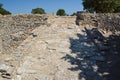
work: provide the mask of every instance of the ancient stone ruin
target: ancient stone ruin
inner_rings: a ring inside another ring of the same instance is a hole
[[[82,13],[78,13],[77,16],[60,16],[52,15],[44,14],[46,15],[33,14],[9,15],[1,16],[0,19],[0,56],[0,80],[118,80],[120,79],[119,75],[120,71],[119,68],[120,54],[120,32],[119,34],[120,28],[120,14],[98,14]]]
[[[83,12],[79,13],[78,11],[76,22],[76,24],[81,25],[85,25],[86,24],[96,26],[98,28],[108,31],[112,31],[113,33],[119,31],[120,31],[120,13],[96,13],[98,14],[84,13],[85,12],[81,13]]]
[[[28,35],[30,35],[31,31],[36,28],[40,26],[41,25],[43,25],[47,23],[46,20],[47,16],[46,18],[46,15],[10,15],[6,16],[0,17],[0,24],[1,32],[0,30],[1,37],[0,35],[2,42],[2,52],[6,54],[8,54],[12,52],[15,48],[17,48],[20,43],[27,38]]]

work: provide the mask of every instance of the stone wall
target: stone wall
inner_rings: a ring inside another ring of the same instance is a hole
[[[0,17],[0,40],[1,38],[0,43],[0,52],[5,53],[12,53],[12,51],[14,51],[17,46],[31,34],[30,32],[37,27],[41,26],[42,25],[47,24],[47,15],[41,15],[35,14],[37,15],[33,14],[35,15],[30,14],[32,15],[23,14],[25,15],[8,15]]]
[[[94,26],[102,29],[108,31],[117,32],[115,31],[120,31],[120,13],[115,13],[117,14],[113,13],[101,13],[97,14],[85,13],[77,13],[76,24],[81,25],[85,25],[86,24]]]

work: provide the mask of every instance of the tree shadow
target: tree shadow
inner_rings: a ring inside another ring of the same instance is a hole
[[[73,56],[68,54],[61,59],[64,59],[69,62],[73,65],[76,65],[76,67],[73,67],[69,68],[69,70],[74,71],[80,71],[79,76],[79,78],[77,79],[84,80],[103,80],[103,77],[100,75],[99,74],[98,69],[96,63],[97,60],[102,61],[105,59],[99,54],[98,53],[97,49],[94,45],[94,44],[91,40],[87,35],[85,36],[86,35],[77,34],[78,39],[74,39],[70,38],[69,40],[70,40],[71,47],[70,45],[71,53],[76,55],[75,56],[74,58]]]
[[[99,63],[98,61],[97,65],[101,68],[98,70],[102,73],[106,71],[107,73],[108,71],[108,74],[104,74],[104,78],[105,76],[107,80],[119,80],[120,78],[120,62],[119,64],[120,60],[120,34],[112,34],[114,35],[109,35],[111,36],[107,37],[107,43],[110,48],[108,51],[104,51],[100,53],[102,53],[102,57],[103,55],[106,59],[104,63]]]
[[[69,40],[71,45],[70,47],[71,51],[71,54],[68,54],[61,59],[63,59],[71,63],[71,64],[77,66],[75,67],[68,68],[69,70],[74,71],[80,71],[78,79],[81,80],[119,80],[120,78],[120,62],[119,64],[120,58],[120,35],[111,35],[105,39],[108,40],[105,43],[105,45],[110,47],[109,50],[99,51],[95,45],[94,44],[89,37],[90,36],[85,35],[77,34],[77,39],[70,38]],[[73,53],[76,56],[72,56]]]

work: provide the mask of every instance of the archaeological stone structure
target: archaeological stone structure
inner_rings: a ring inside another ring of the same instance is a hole
[[[76,24],[81,25],[87,24],[95,26],[98,28],[100,28],[107,31],[112,31],[113,32],[120,31],[120,13],[99,13],[95,14],[82,12],[78,12],[77,15]]]
[[[46,14],[42,15],[38,14],[28,14],[12,15],[8,15],[0,16],[0,80],[116,80],[120,79],[120,69],[119,71],[120,65],[119,66],[120,58],[120,42],[120,32],[119,34],[120,28],[120,15],[119,13],[115,14],[99,14],[81,13],[77,13],[77,16],[57,16],[53,14]]]
[[[2,44],[1,46],[2,50],[2,53],[6,53],[7,54],[12,53],[13,50],[18,47],[18,46],[22,41],[26,39],[29,34],[30,36],[30,32],[37,27],[41,25],[43,25],[47,23],[46,20],[47,19],[46,15],[28,15],[24,14],[26,15],[8,15],[0,17],[0,30],[1,28],[0,32],[0,36]]]

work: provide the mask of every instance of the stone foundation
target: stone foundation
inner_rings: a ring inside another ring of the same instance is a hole
[[[95,26],[99,28],[104,30],[113,32],[113,33],[117,31],[120,31],[120,13],[115,13],[117,14],[113,13],[101,13],[97,14],[85,13],[77,13],[76,24],[81,25],[87,25],[85,24]]]
[[[47,24],[47,16],[45,15],[37,15],[39,14],[33,15],[29,15],[26,14],[22,15],[7,15],[0,17],[0,29],[1,27],[0,34],[0,40],[1,38],[0,43],[0,52],[5,53],[12,53],[13,50],[14,52],[14,50],[22,41],[26,39],[29,34],[30,36],[30,32],[37,27],[41,26],[42,25]]]

